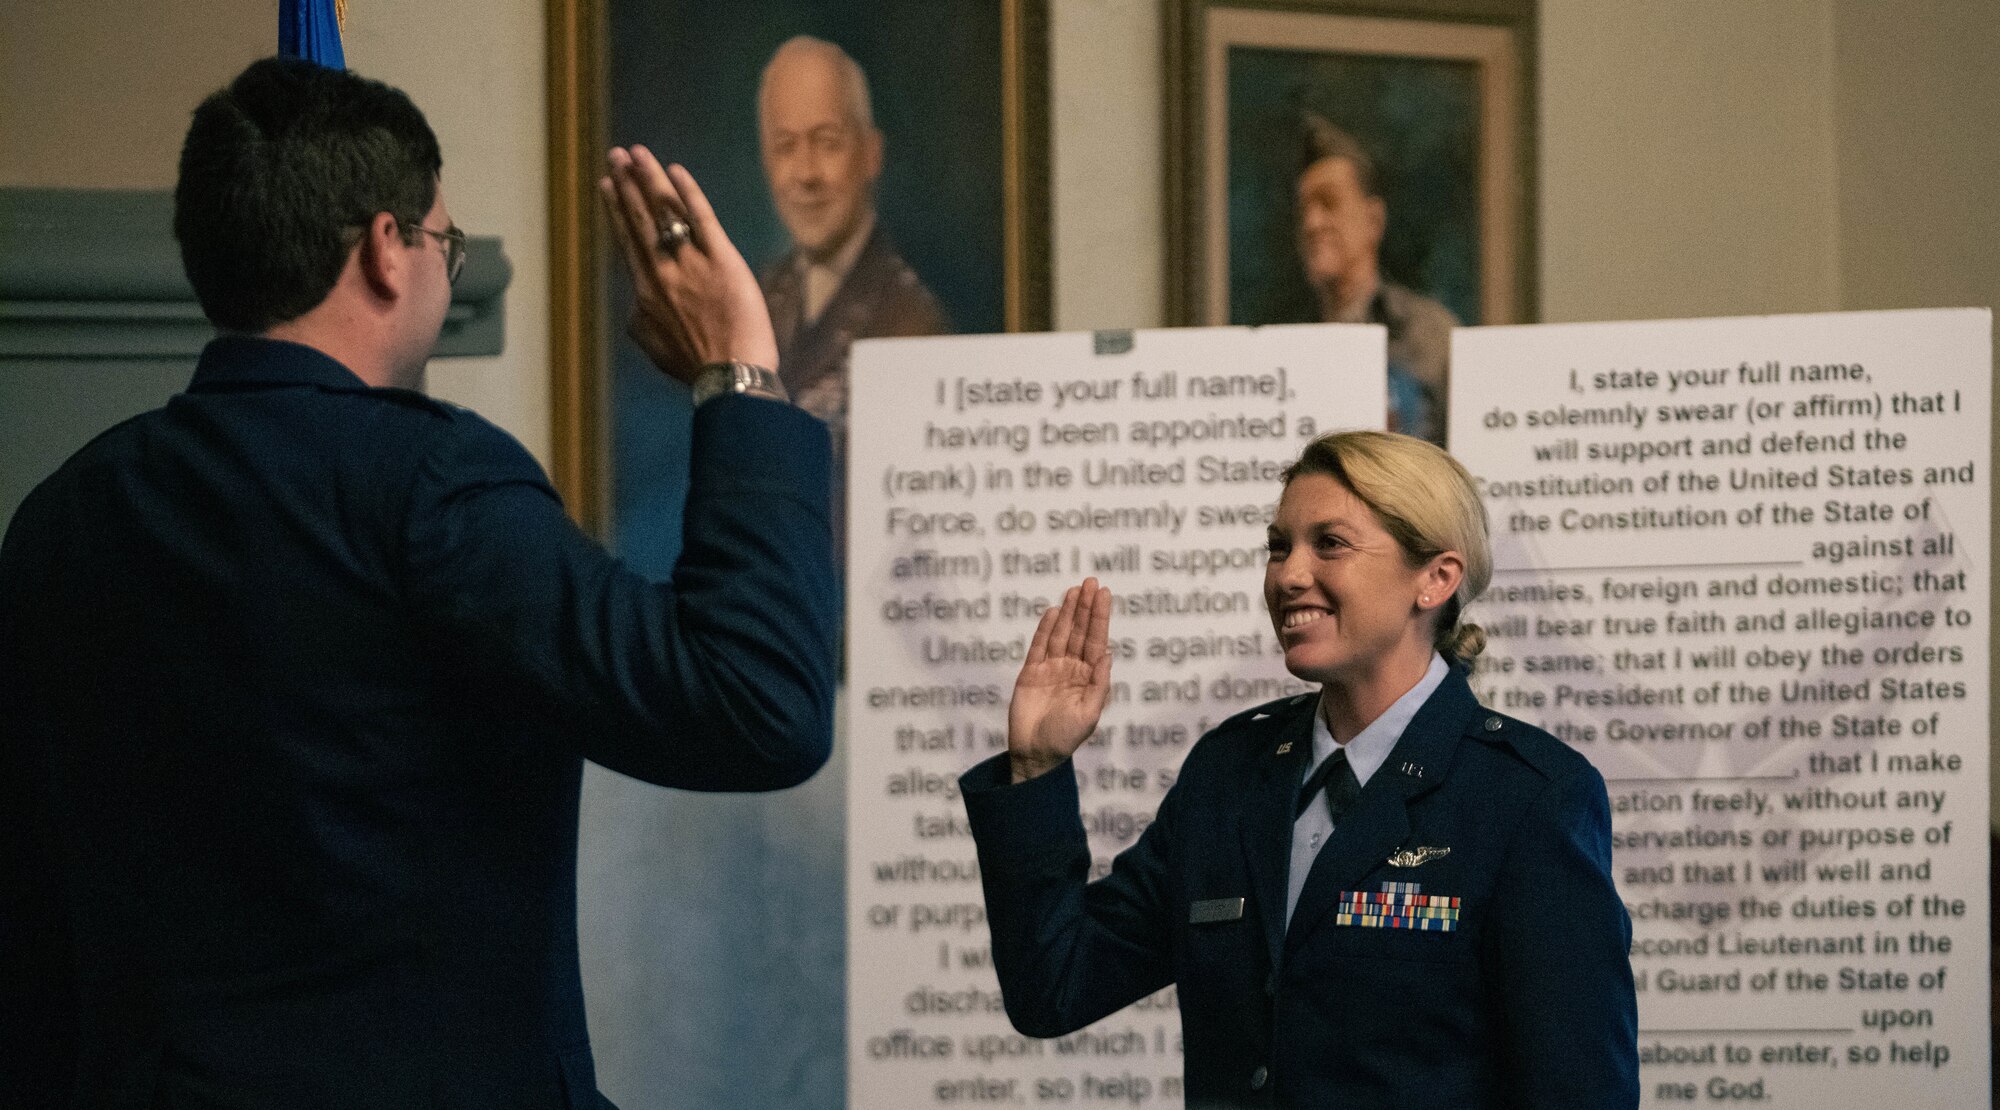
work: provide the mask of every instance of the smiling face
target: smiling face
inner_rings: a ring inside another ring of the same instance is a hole
[[[1286,486],[1269,533],[1269,556],[1265,577],[1265,599],[1290,672],[1299,678],[1361,693],[1429,665],[1433,614],[1457,586],[1456,554],[1446,552],[1415,568],[1372,509],[1336,478],[1315,472],[1296,477]]]
[[[798,246],[812,257],[834,254],[858,228],[872,207],[874,185],[881,169],[882,139],[862,117],[843,80],[839,61],[826,50],[803,48],[780,52],[771,63],[759,101],[762,160],[780,218]]]

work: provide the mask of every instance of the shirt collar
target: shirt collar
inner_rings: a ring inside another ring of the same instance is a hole
[[[1438,653],[1434,652],[1424,676],[1375,720],[1349,741],[1345,747],[1348,761],[1359,782],[1364,785],[1385,760],[1419,710],[1449,674],[1449,667]],[[1316,711],[1314,715],[1313,736],[1314,768],[1338,747],[1332,736],[1323,712]]]
[[[1384,286],[1379,275],[1365,295],[1356,296],[1325,322],[1337,323],[1381,323],[1383,314],[1381,302]]]
[[[842,282],[850,274],[873,233],[877,219],[872,207],[864,216],[853,232],[826,264],[813,263],[802,250],[797,257],[801,275],[816,267],[828,271]]]
[[[209,342],[201,352],[189,389],[194,392],[254,386],[310,385],[342,390],[364,390],[371,388],[343,364],[315,348],[303,344],[251,335],[223,334]]]

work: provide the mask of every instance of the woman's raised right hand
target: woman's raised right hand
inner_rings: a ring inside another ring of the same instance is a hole
[[[1112,593],[1091,578],[1066,591],[1061,604],[1045,610],[1036,628],[1024,665],[1016,680],[1008,717],[1008,747],[1013,782],[1021,783],[1061,765],[1091,735],[1108,700],[1111,662],[1107,644]]]

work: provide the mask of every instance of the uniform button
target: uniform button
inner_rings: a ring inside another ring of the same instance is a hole
[[[1269,1073],[1267,1068],[1260,1065],[1253,1070],[1250,1077],[1250,1085],[1252,1090],[1262,1090],[1268,1081]]]
[[[1484,723],[1485,731],[1494,732],[1500,731],[1503,727],[1503,722],[1498,716],[1490,716]]]

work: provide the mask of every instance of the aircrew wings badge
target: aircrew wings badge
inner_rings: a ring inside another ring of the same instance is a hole
[[[1392,867],[1408,869],[1417,867],[1432,860],[1442,858],[1450,854],[1451,848],[1438,846],[1420,846],[1415,848],[1399,851],[1388,857],[1386,862]]]

